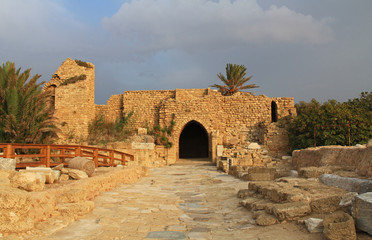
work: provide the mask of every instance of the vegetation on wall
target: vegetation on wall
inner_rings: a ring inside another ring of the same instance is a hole
[[[246,77],[245,78],[247,68],[243,65],[240,65],[228,63],[226,67],[226,77],[221,74],[222,73],[217,74],[217,77],[225,84],[223,85],[215,84],[210,86],[216,88],[225,96],[229,96],[234,94],[237,92],[245,89],[258,88],[259,86],[252,84],[245,85],[250,79],[251,81],[252,76]]]
[[[37,83],[37,80],[42,76],[37,74],[29,79],[30,75],[31,69],[21,72],[21,68],[16,69],[14,63],[7,62],[0,67],[0,142],[15,143],[50,143],[56,136],[57,129],[53,115],[53,106],[48,103],[49,91],[42,91],[42,86],[44,82]]]
[[[93,68],[93,66],[92,66],[88,63],[84,61],[75,59],[75,62],[80,66],[88,68]]]
[[[131,119],[133,115],[134,111],[127,113],[123,113],[123,116],[119,118],[114,122],[110,122],[106,121],[102,113],[97,116],[89,125],[89,129],[88,142],[90,144],[103,144],[108,142],[123,141],[127,139],[131,131]]]
[[[346,102],[341,103],[335,100],[329,100],[322,104],[314,99],[310,102],[302,102],[295,104],[298,114],[291,123],[290,132],[290,140],[292,149],[300,149],[314,146],[315,142],[317,146],[332,145],[353,145],[366,143],[372,136],[372,92],[362,92],[359,98],[350,99]],[[314,135],[315,128],[315,137]]]
[[[149,134],[154,136],[155,138],[155,143],[158,145],[163,145],[167,148],[171,148],[173,145],[173,144],[170,140],[170,139],[172,136],[172,132],[175,125],[175,122],[172,120],[168,126],[160,127],[162,126],[158,125],[154,126],[152,130],[148,130],[148,132]]]
[[[65,80],[60,84],[61,86],[70,84],[75,83],[79,81],[81,81],[85,80],[87,76],[84,74],[82,74],[78,76],[71,77]]]

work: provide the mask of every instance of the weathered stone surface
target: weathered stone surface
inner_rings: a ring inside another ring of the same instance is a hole
[[[303,202],[290,202],[292,203],[274,204],[272,210],[271,210],[273,214],[277,217],[279,221],[288,220],[295,220],[296,218],[305,216],[311,212],[311,209],[309,203]]]
[[[83,171],[90,177],[94,174],[95,169],[95,165],[94,161],[91,160],[84,157],[75,157],[69,161],[69,165],[68,165],[70,169],[75,169]]]
[[[343,208],[346,208],[351,207],[353,199],[357,196],[358,196],[358,193],[354,192],[349,192],[345,194],[344,194],[341,199],[339,203],[339,206]]]
[[[257,143],[253,142],[248,145],[248,149],[253,150],[257,149],[261,149],[261,146]]]
[[[26,171],[29,172],[36,172],[40,173],[40,174],[45,176],[45,183],[48,184],[53,184],[56,179],[55,173],[54,172],[51,168],[43,167],[26,167]]]
[[[28,191],[40,191],[44,189],[45,183],[45,176],[37,172],[31,172],[24,171],[20,172],[16,172],[14,173],[9,177],[12,188],[13,187],[19,188]]]
[[[69,169],[68,174],[72,179],[78,180],[86,178],[88,178],[88,175],[83,171],[82,171],[75,169]]]
[[[363,176],[372,177],[372,146],[365,147],[361,147],[327,146],[322,147],[310,148],[300,150],[295,150],[292,154],[293,158],[292,160],[294,165],[299,172],[302,167],[320,167],[335,166],[344,169],[352,170],[352,171],[356,170]]]
[[[297,178],[298,176],[298,172],[295,170],[290,170],[289,177]]]
[[[357,228],[368,233],[372,236],[372,192],[368,192],[368,193],[361,194],[355,197],[352,204],[352,214],[355,220]]]
[[[0,169],[0,185],[10,185],[10,183],[9,176],[14,172],[10,170],[6,170]]]
[[[64,164],[60,164],[52,168],[53,170],[57,170],[61,171],[64,167]]]
[[[325,237],[330,240],[338,240],[342,239],[347,240],[357,240],[354,222],[353,218],[348,214],[343,212],[337,212],[332,214],[325,217],[323,222],[324,230]]]
[[[14,171],[16,167],[16,161],[15,159],[7,158],[0,158],[0,169],[9,170]]]
[[[267,181],[274,180],[275,178],[276,172],[275,168],[259,167],[253,167],[248,169],[248,176],[243,176],[249,181]]]
[[[67,174],[61,174],[59,178],[59,181],[65,181],[69,180],[69,175]]]
[[[94,206],[94,202],[92,201],[84,201],[86,202],[68,203],[59,204],[56,206],[56,210],[61,213],[62,216],[72,217],[76,219],[79,215],[80,216],[84,215],[88,213],[92,210]]]
[[[275,224],[278,222],[277,218],[274,217],[274,216],[266,214],[262,214],[258,216],[256,220],[256,224],[260,226],[267,226]]]
[[[333,172],[331,168],[329,167],[303,167],[305,168],[301,168],[299,174],[301,177],[310,178],[317,178],[321,176],[323,174],[328,173],[328,174]]]
[[[325,184],[329,186],[335,186],[351,192],[358,192],[359,194],[368,192],[372,192],[372,180],[353,178],[341,177],[336,175],[330,174],[324,174],[320,177],[320,181]]]
[[[146,238],[153,239],[167,239],[182,240],[186,239],[186,235],[184,232],[170,231],[158,231],[156,232],[149,232],[146,237]]]
[[[330,213],[334,212],[340,208],[339,203],[341,199],[342,196],[340,195],[324,195],[322,196],[312,200],[310,203],[310,206],[313,213]]]
[[[223,145],[217,145],[217,157],[221,157],[223,153],[224,148]]]
[[[321,232],[323,232],[324,227],[323,226],[323,219],[315,218],[307,218],[309,219],[305,220],[305,224],[307,228],[310,233]]]

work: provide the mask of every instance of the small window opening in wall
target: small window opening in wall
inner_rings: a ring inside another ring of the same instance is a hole
[[[271,103],[271,112],[272,122],[277,122],[278,120],[277,105],[273,100]]]

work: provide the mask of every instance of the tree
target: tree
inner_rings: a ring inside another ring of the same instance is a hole
[[[315,142],[317,146],[334,145],[353,145],[366,143],[372,136],[372,92],[362,92],[360,97],[341,103],[335,100],[329,100],[322,104],[313,99],[310,103],[302,102],[296,104],[297,116],[291,121],[291,125],[289,132],[290,141],[293,149],[300,149],[314,146]]]
[[[257,88],[260,87],[254,84],[244,85],[244,84],[250,80],[251,80],[252,76],[246,77],[245,78],[247,68],[243,65],[240,65],[228,63],[226,67],[226,77],[221,74],[222,73],[217,74],[218,78],[226,85],[223,85],[215,84],[211,86],[217,88],[222,94],[223,95],[228,96],[232,95],[241,90],[253,88]]]
[[[21,68],[16,69],[14,63],[7,62],[0,67],[0,142],[23,143],[44,143],[49,141],[56,136],[57,129],[54,123],[52,106],[48,102],[50,94],[48,91],[42,91],[42,86],[45,82],[37,83],[37,80],[42,76],[37,74],[29,80],[31,68],[21,73]]]

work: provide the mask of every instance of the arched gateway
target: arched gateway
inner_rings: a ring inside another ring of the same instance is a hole
[[[179,158],[209,158],[209,147],[208,134],[205,128],[201,124],[196,121],[189,121],[184,127],[180,135],[179,142]]]

